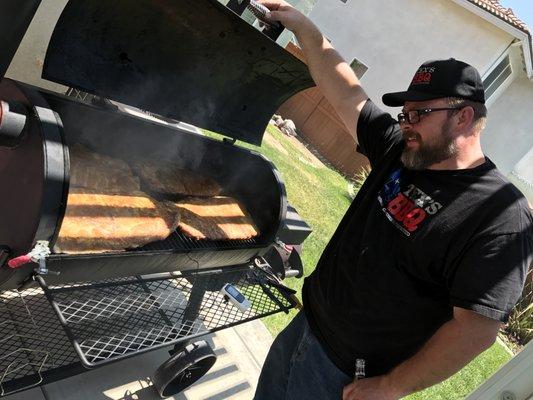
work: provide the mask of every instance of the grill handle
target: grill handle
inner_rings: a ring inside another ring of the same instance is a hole
[[[262,33],[264,34],[274,41],[280,36],[284,29],[283,25],[277,21],[271,21],[267,20],[266,15],[270,10],[265,6],[261,4],[254,0],[246,0],[247,8],[255,17],[265,25]]]
[[[9,260],[8,263],[8,267],[12,269],[16,269],[33,261],[29,255],[23,255]]]

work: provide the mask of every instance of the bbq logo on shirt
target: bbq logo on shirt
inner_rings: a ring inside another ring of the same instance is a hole
[[[398,169],[393,172],[378,195],[378,200],[382,207],[383,211],[389,220],[401,231],[407,236],[411,236],[426,219],[436,214],[443,206],[414,185],[410,184],[402,190],[402,170]]]

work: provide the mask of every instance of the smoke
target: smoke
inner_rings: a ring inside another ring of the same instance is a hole
[[[55,102],[54,107],[63,121],[65,135],[69,146],[79,143],[96,152],[123,160],[132,167],[145,161],[154,161],[162,168],[180,168],[212,178],[223,188],[223,194],[234,197],[241,201],[252,216],[261,231],[276,225],[276,219],[279,215],[280,191],[271,166],[260,157],[245,150],[180,129],[171,121],[163,122],[152,116],[138,110],[131,114],[125,113],[122,105],[119,110],[106,109],[71,101],[60,100]],[[208,118],[216,107],[212,103],[210,107],[198,108],[202,118]],[[147,94],[143,101],[149,101],[151,97]]]
[[[194,171],[208,175],[217,175],[220,170],[224,168],[224,157],[221,152],[212,150],[214,143],[201,136],[181,129],[171,122],[165,122],[139,111],[133,111],[132,115],[119,110],[111,110],[99,109],[93,106],[72,102],[61,101],[56,103],[56,109],[63,122],[65,135],[69,146],[79,143],[93,151],[123,160],[132,167],[144,161],[152,161],[157,163],[163,168],[169,168],[174,167]]]

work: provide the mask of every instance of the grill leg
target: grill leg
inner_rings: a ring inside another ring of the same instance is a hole
[[[206,290],[206,285],[209,278],[199,275],[197,275],[192,285],[191,293],[190,293],[184,313],[182,322],[182,326],[179,333],[179,337],[182,337],[191,335],[194,327],[194,323],[198,317],[201,306]],[[177,352],[187,345],[187,342],[176,343],[174,347],[174,351]]]

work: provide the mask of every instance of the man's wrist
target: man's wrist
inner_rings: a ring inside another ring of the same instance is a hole
[[[391,393],[393,397],[399,399],[408,395],[414,391],[405,386],[405,380],[401,378],[399,371],[396,369],[394,369],[387,374],[383,376],[385,384],[388,389],[389,393]]]
[[[302,15],[302,20],[298,27],[293,30],[294,34],[301,45],[310,47],[320,45],[322,42],[323,35],[313,22],[306,17]]]

